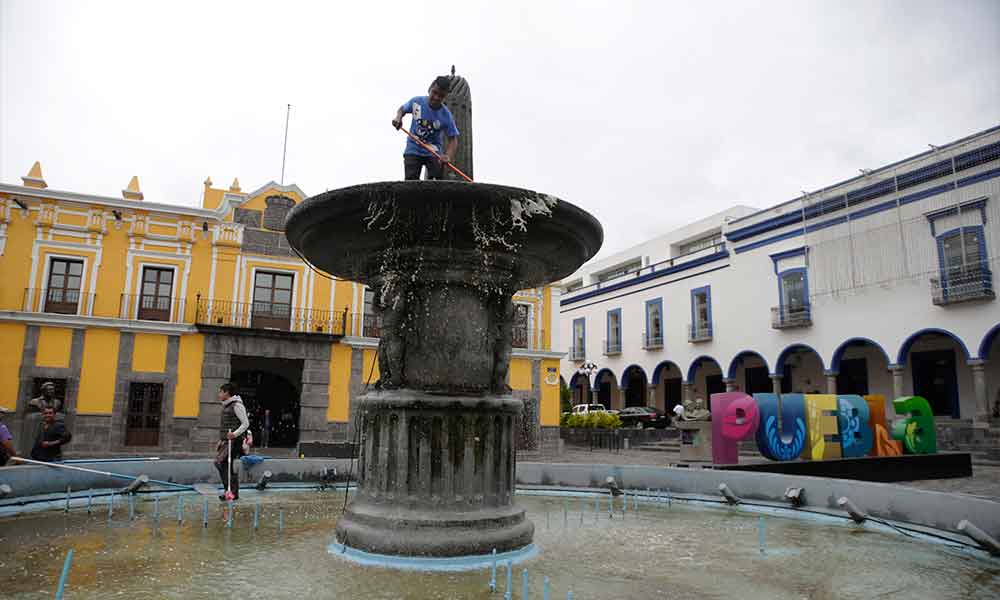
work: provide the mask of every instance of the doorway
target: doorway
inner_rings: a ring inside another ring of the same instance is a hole
[[[265,447],[264,425],[269,424],[266,447],[295,447],[299,440],[301,378],[303,365],[303,360],[239,356],[232,356],[232,380],[237,386],[247,411],[255,447]]]
[[[842,359],[840,363],[840,370],[837,376],[837,392],[840,394],[853,394],[863,396],[869,393],[867,361],[864,357],[854,359]]]
[[[935,416],[950,416],[956,419],[960,417],[955,354],[953,350],[941,350],[937,351],[911,352],[914,395],[924,397],[930,405]]]

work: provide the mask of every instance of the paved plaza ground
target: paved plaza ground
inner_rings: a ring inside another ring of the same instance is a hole
[[[597,450],[591,451],[567,446],[565,451],[561,456],[537,457],[529,455],[518,457],[527,462],[539,462],[589,464],[665,466],[680,462],[678,452],[657,452],[631,449],[618,452],[610,452],[606,450]],[[902,482],[898,484],[922,489],[965,494],[986,498],[1000,502],[1000,464],[989,463],[985,464],[973,462],[973,477]]]

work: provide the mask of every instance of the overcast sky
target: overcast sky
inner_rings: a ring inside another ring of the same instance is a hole
[[[64,2],[0,0],[0,181],[16,184],[37,159],[51,188],[114,196],[137,174],[147,200],[197,206],[205,176],[224,188],[237,176],[245,191],[279,178],[286,103],[292,104],[286,177],[309,194],[361,182],[401,178],[403,136],[388,124],[396,107],[454,64],[472,87],[476,179],[530,188],[553,194],[595,213],[606,229],[603,256],[735,204],[765,207],[855,174],[1000,123],[1000,4],[997,0],[934,2],[553,2],[275,2]]]

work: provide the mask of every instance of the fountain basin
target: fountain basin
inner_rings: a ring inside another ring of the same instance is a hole
[[[368,553],[401,556],[454,557],[513,551],[530,545],[534,528],[513,500],[516,461],[513,437],[523,402],[510,396],[508,382],[514,318],[513,294],[521,289],[541,286],[569,275],[599,250],[604,234],[597,220],[579,208],[546,194],[506,186],[440,181],[408,181],[365,184],[331,191],[303,201],[289,213],[285,228],[290,245],[312,264],[336,276],[367,284],[374,292],[373,311],[381,319],[378,363],[380,375],[375,390],[361,396],[351,409],[351,422],[360,435],[361,463],[358,495],[337,525],[337,540],[346,547]]]

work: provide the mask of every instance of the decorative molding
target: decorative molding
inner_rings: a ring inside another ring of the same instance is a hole
[[[141,321],[111,317],[104,317],[33,312],[9,311],[0,311],[0,321],[8,321],[21,322],[29,325],[52,326],[67,328],[82,329],[94,327],[117,329],[124,331],[159,333],[180,335],[197,332],[195,326],[191,324],[148,321]]]

